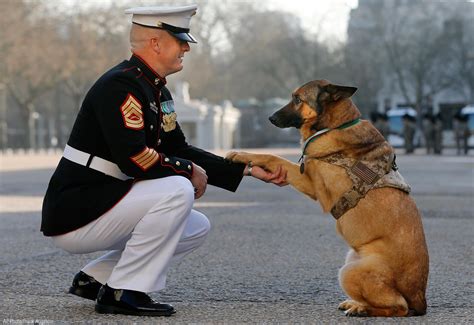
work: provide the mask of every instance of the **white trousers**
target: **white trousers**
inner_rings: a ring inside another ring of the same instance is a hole
[[[179,260],[187,254],[202,245],[210,229],[210,224],[206,216],[199,212],[192,209],[194,198],[194,190],[190,180],[180,176],[172,176],[158,179],[140,181],[136,183],[122,200],[117,203],[113,208],[94,221],[74,231],[61,235],[53,237],[55,245],[71,253],[88,253],[105,250],[110,252],[92,261],[83,268],[83,272],[93,277],[102,284],[106,283],[113,288],[134,290],[148,293],[160,290],[165,287],[167,271],[171,263]]]

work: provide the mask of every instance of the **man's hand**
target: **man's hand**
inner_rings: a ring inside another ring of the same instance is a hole
[[[193,163],[193,174],[191,178],[191,182],[195,190],[195,199],[198,199],[204,194],[206,190],[208,177],[204,169],[198,165],[197,165]]]
[[[251,176],[252,176],[261,180],[268,183],[272,183],[278,186],[285,186],[289,184],[286,179],[287,177],[287,171],[280,166],[274,171],[276,172],[272,173],[258,166],[252,166],[251,172]]]

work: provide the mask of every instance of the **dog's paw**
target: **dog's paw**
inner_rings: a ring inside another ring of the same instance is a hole
[[[368,316],[367,307],[362,305],[358,305],[358,306],[355,305],[350,308],[346,310],[345,310],[344,314],[347,316],[352,317],[364,317]]]
[[[339,310],[345,310],[343,311],[350,309],[353,305],[356,302],[352,300],[347,299],[349,300],[346,300],[339,304],[338,307]]]
[[[238,155],[238,152],[236,151],[232,151],[228,152],[225,158],[226,159],[232,161],[233,161],[233,158]]]
[[[234,162],[244,163],[246,164],[250,162],[250,160],[247,153],[243,152],[230,151],[226,156],[226,159],[231,161]]]
[[[338,309],[340,310],[344,310],[344,314],[347,316],[354,317],[363,317],[368,315],[367,310],[367,306],[364,305],[353,300],[347,300],[339,304]]]

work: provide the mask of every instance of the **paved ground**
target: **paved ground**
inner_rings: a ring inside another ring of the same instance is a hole
[[[207,243],[170,272],[168,286],[157,298],[174,304],[179,313],[171,317],[160,319],[98,315],[93,310],[94,303],[68,295],[66,291],[73,276],[85,262],[98,255],[71,255],[57,249],[39,231],[41,201],[57,157],[31,156],[5,156],[1,158],[0,183],[0,318],[4,324],[89,322],[126,323],[231,323],[251,322],[266,323],[415,323],[460,324],[474,323],[473,308],[473,239],[474,158],[449,156],[398,156],[399,169],[412,186],[413,194],[423,215],[431,261],[428,294],[429,309],[427,316],[404,319],[348,319],[335,307],[345,297],[337,282],[337,270],[343,263],[347,247],[341,238],[336,235],[332,217],[322,213],[319,206],[290,188],[280,188],[251,179],[245,179],[237,193],[233,194],[211,187],[204,198],[196,203],[197,208],[209,216],[213,226]],[[290,159],[297,160],[296,155],[289,155]]]

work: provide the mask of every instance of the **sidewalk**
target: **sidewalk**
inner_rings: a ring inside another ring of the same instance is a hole
[[[169,274],[167,288],[153,296],[159,300],[173,304],[179,312],[169,318],[154,318],[117,315],[101,315],[94,312],[94,302],[67,295],[67,290],[75,273],[86,263],[100,254],[71,255],[57,248],[39,230],[42,197],[59,156],[23,155],[2,157],[0,193],[0,319],[5,324],[67,324],[71,323],[144,324],[240,324],[244,323],[327,324],[473,324],[472,252],[474,180],[474,157],[440,156],[426,156],[417,152],[410,156],[399,154],[397,160],[400,170],[413,189],[412,195],[424,217],[423,222],[430,254],[430,273],[428,287],[428,312],[427,316],[398,319],[386,318],[372,319],[364,318],[354,319],[345,317],[336,307],[345,297],[338,283],[338,270],[342,265],[348,248],[345,242],[336,234],[334,221],[331,216],[322,212],[320,206],[289,187],[280,188],[246,177],[235,194],[210,186],[202,199],[196,201],[195,208],[209,216],[212,226],[208,240],[200,249],[186,257],[182,263],[173,267]],[[293,161],[298,161],[299,149],[280,151]],[[272,148],[270,152],[281,152]]]

